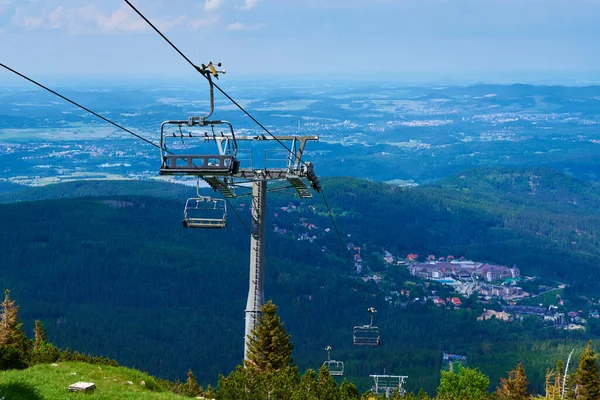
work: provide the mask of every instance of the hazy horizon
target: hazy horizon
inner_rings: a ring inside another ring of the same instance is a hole
[[[219,60],[229,72],[223,82],[264,78],[275,80],[299,79],[377,81],[411,84],[526,83],[579,85],[600,82],[600,27],[596,18],[600,13],[600,0],[317,0],[206,0],[195,2],[179,0],[132,0],[133,4],[152,21],[196,64]],[[61,76],[79,79],[164,79],[193,82],[197,73],[122,0],[0,0],[0,62],[36,79],[57,79]],[[8,71],[1,71],[0,82],[13,81]]]
[[[542,86],[593,86],[600,85],[600,73],[552,75],[545,76],[541,73],[517,74],[509,76],[503,76],[499,74],[474,74],[467,76],[444,74],[437,76],[426,76],[414,74],[383,74],[367,76],[362,75],[336,74],[325,75],[321,74],[306,75],[288,74],[277,74],[235,75],[235,71],[230,71],[217,82],[222,87],[237,85],[261,83],[267,85],[287,84],[320,85],[348,83],[357,84],[373,84],[407,86],[467,86],[483,84],[490,85],[511,85],[518,84]],[[157,75],[153,76],[133,75],[52,74],[35,74],[14,68],[9,64],[5,64],[10,67],[45,85],[95,87],[105,85],[128,86],[182,86],[203,88],[204,80],[199,74],[191,70],[188,74],[182,74],[174,76]],[[0,67],[0,85],[7,87],[34,86],[29,82]]]

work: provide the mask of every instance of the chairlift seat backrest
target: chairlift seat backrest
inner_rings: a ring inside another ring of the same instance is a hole
[[[217,155],[165,155],[159,173],[162,175],[175,175],[179,174],[186,175],[223,175],[227,176],[236,173],[240,163],[231,155]]]
[[[198,228],[221,229],[226,228],[226,218],[227,214],[226,207],[224,200],[218,199],[200,197],[198,198],[191,198],[186,201],[184,212],[183,226],[186,228]]]
[[[362,326],[355,326],[353,332],[353,337],[354,345],[375,346],[381,345],[380,334],[378,327],[370,325],[364,325]]]
[[[324,361],[324,365],[328,370],[331,376],[343,376],[344,370],[344,363],[341,361],[332,360]]]

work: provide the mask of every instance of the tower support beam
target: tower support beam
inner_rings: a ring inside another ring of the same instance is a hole
[[[249,290],[245,314],[245,336],[244,359],[248,361],[248,338],[251,334],[256,324],[260,314],[260,310],[264,302],[264,253],[266,204],[267,182],[264,178],[253,182],[252,191],[252,220],[251,237],[250,260]]]

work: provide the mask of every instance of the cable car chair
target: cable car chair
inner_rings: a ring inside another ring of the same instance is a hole
[[[344,370],[344,363],[341,361],[331,360],[330,356],[331,346],[327,346],[325,349],[328,353],[328,359],[329,360],[325,361],[323,365],[327,368],[331,376],[343,376]]]
[[[200,195],[199,190],[199,178],[197,184],[197,197],[193,198],[189,198],[186,202],[184,210],[183,228],[198,228],[221,229],[226,228],[227,216],[227,209],[225,200]]]
[[[165,121],[161,124],[160,141],[161,165],[159,175],[187,175],[210,176],[229,176],[238,172],[240,162],[236,159],[237,149],[237,144],[233,127],[227,120],[207,120],[214,113],[214,85],[211,76],[218,77],[218,73],[225,73],[225,71],[217,71],[212,62],[207,66],[203,65],[202,72],[208,79],[210,90],[210,110],[206,116],[193,116],[185,120],[171,120]],[[169,145],[168,141],[172,141],[184,143],[184,139],[198,142],[202,141],[206,142],[213,141],[218,144],[218,153],[191,154],[174,152],[175,145]],[[228,125],[230,135],[216,134],[213,129],[217,125]],[[182,127],[192,128],[197,127],[203,127],[210,128],[211,133],[196,130],[183,133]],[[166,127],[174,124],[178,129],[177,133],[168,133]]]
[[[373,325],[373,315],[376,311],[376,309],[371,307],[367,310],[370,314],[371,321],[369,325],[355,326],[353,332],[353,341],[354,345],[365,346],[379,346],[381,343],[379,328]]]

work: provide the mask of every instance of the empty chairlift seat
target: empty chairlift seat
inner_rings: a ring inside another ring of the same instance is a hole
[[[378,327],[369,325],[365,325],[361,326],[355,326],[353,331],[353,335],[354,345],[371,346],[379,346],[381,343],[380,337],[380,333]]]
[[[198,228],[221,229],[226,228],[226,222],[227,212],[225,200],[206,197],[199,197],[197,198],[191,198],[186,201],[183,223],[184,228]]]
[[[160,175],[197,175],[201,176],[208,175],[229,175],[237,173],[239,166],[239,162],[231,155],[181,155],[164,155],[162,164],[160,170]]]
[[[329,360],[324,363],[325,366],[328,370],[331,376],[343,376],[344,370],[344,364],[342,361],[330,360]]]
[[[354,345],[365,346],[379,346],[381,343],[380,333],[378,327],[373,325],[373,315],[377,310],[371,307],[367,310],[370,314],[371,323],[368,325],[355,326],[353,330],[353,341]]]
[[[327,368],[331,376],[343,376],[344,370],[344,363],[341,361],[332,360],[330,356],[331,348],[332,350],[331,346],[327,346],[325,349],[328,353],[328,359],[329,360],[325,361],[323,365]]]

